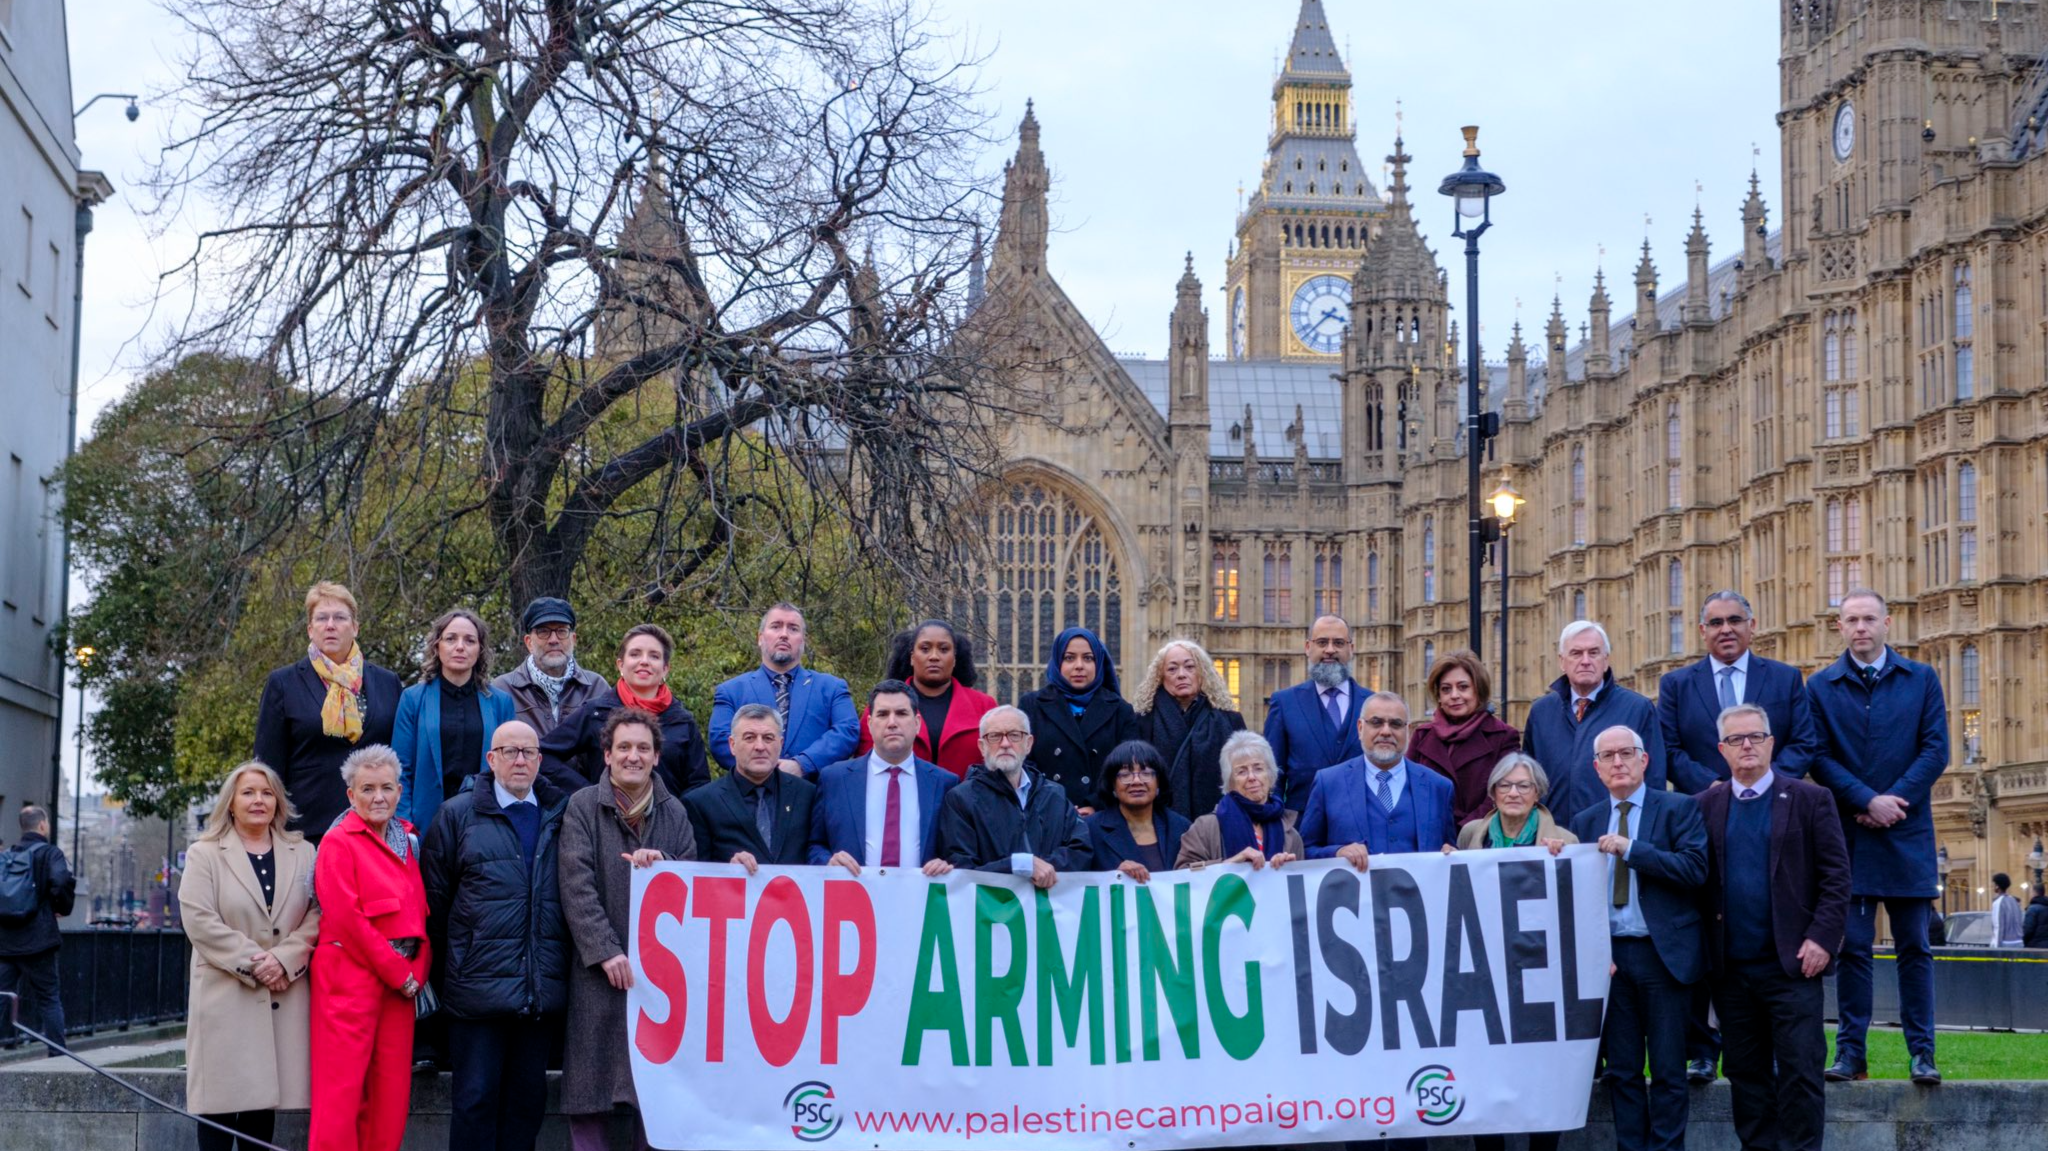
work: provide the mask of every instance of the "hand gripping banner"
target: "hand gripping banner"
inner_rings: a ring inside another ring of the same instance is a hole
[[[1606,868],[1589,846],[1551,857],[1543,848],[1375,857],[1364,874],[1337,860],[1253,871],[1242,865],[1156,874],[1143,886],[1115,873],[1065,873],[1049,892],[1007,875],[961,871],[933,881],[914,870],[764,869],[753,878],[731,865],[668,864],[634,872],[631,951],[635,978],[626,1003],[630,1057],[649,1139],[658,1148],[1188,1147],[1577,1129],[1584,1121],[1610,974]]]

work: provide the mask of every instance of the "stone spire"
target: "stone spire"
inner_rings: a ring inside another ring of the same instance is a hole
[[[1696,206],[1692,228],[1686,241],[1687,267],[1687,294],[1682,315],[1683,323],[1689,325],[1710,323],[1713,318],[1708,284],[1709,266],[1709,243],[1704,230],[1701,210]]]
[[[1646,236],[1642,246],[1642,254],[1635,274],[1636,296],[1635,346],[1640,353],[1647,338],[1659,331],[1659,322],[1657,314],[1657,279],[1656,270],[1651,258],[1649,241]]]
[[[670,262],[695,263],[657,154],[616,242],[621,256],[615,262],[615,277],[621,301],[607,306],[599,318],[597,344],[600,356],[627,357],[679,341],[684,320],[701,321],[707,314],[701,295],[692,291]]]
[[[1528,351],[1523,341],[1520,321],[1516,321],[1512,330],[1512,336],[1507,355],[1507,391],[1502,407],[1502,419],[1509,421],[1520,421],[1529,419],[1527,375]],[[1552,323],[1562,325],[1561,315],[1554,311]]]
[[[1020,124],[1018,153],[1005,167],[1003,204],[993,265],[996,275],[1038,276],[1043,274],[1047,235],[1047,199],[1049,176],[1039,144],[1039,127],[1032,104],[1028,99],[1026,112]]]
[[[1610,317],[1611,303],[1604,286],[1604,270],[1596,268],[1596,277],[1589,304],[1590,333],[1585,361],[1585,369],[1588,376],[1606,373],[1610,368]]]
[[[1546,394],[1554,393],[1567,383],[1566,351],[1569,333],[1562,311],[1561,298],[1554,296],[1553,309],[1545,329],[1546,375],[1545,388]]]
[[[1744,289],[1768,273],[1771,269],[1768,247],[1767,209],[1761,196],[1757,173],[1753,170],[1750,179],[1750,188],[1742,209],[1743,239],[1743,267],[1739,282]]]
[[[1392,154],[1387,157],[1392,172],[1387,216],[1368,244],[1362,262],[1353,277],[1353,334],[1372,333],[1366,359],[1371,363],[1405,350],[1409,357],[1432,367],[1444,364],[1437,333],[1443,333],[1447,310],[1444,281],[1433,254],[1420,236],[1406,195],[1405,168],[1411,158],[1397,135]]]
[[[985,268],[983,236],[980,225],[976,223],[973,233],[974,236],[968,273],[967,306],[970,312],[977,308],[985,297]]]
[[[1192,267],[1191,252],[1176,287],[1176,303],[1169,320],[1169,370],[1171,383],[1168,416],[1177,448],[1184,437],[1191,446],[1198,441],[1206,459],[1206,439],[1210,418],[1208,408],[1208,317],[1201,304],[1202,286]]]

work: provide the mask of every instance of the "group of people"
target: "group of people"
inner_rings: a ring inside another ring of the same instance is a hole
[[[759,623],[759,667],[717,686],[707,731],[667,686],[675,644],[656,624],[627,630],[609,683],[578,664],[574,609],[560,598],[535,599],[520,620],[526,660],[493,680],[485,621],[459,608],[432,623],[416,684],[365,662],[356,641],[359,609],[346,587],[322,582],[307,592],[307,657],[271,674],[260,703],[255,757],[230,771],[188,865],[182,900],[193,952],[188,1095],[208,1147],[269,1136],[275,1109],[311,1106],[313,1147],[397,1147],[406,1121],[416,1020],[439,1015],[452,1076],[451,1147],[532,1147],[553,1059],[576,1147],[604,1147],[616,1108],[637,1112],[624,1028],[631,869],[669,860],[883,869],[1002,871],[1050,888],[1068,871],[1120,870],[1139,883],[1168,869],[1336,857],[1363,871],[1374,854],[1596,844],[1607,859],[1614,969],[1602,1052],[1622,1148],[1682,1144],[1689,1078],[1712,1078],[1721,1045],[1744,1146],[1819,1147],[1824,1053],[1820,976],[1840,967],[1840,1030],[1829,1080],[1863,1076],[1876,907],[1890,915],[1915,1079],[1936,1081],[1925,918],[1934,883],[1929,789],[1948,759],[1945,713],[1935,675],[1889,648],[1883,598],[1859,589],[1841,603],[1842,658],[1809,679],[1749,650],[1756,621],[1740,593],[1715,593],[1700,614],[1706,659],[1665,676],[1655,703],[1614,682],[1602,626],[1575,620],[1559,636],[1560,675],[1517,732],[1490,709],[1490,677],[1471,653],[1448,653],[1427,672],[1432,715],[1418,723],[1404,699],[1353,680],[1351,628],[1332,615],[1314,621],[1305,648],[1310,678],[1273,695],[1262,734],[1249,730],[1214,662],[1193,640],[1166,643],[1126,700],[1111,653],[1087,628],[1058,635],[1042,686],[1008,706],[978,690],[971,642],[945,621],[928,620],[895,637],[883,678],[857,703],[846,681],[807,667],[804,613],[779,603]]]

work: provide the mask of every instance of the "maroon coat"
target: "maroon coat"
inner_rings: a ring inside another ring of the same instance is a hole
[[[1459,735],[1450,735],[1463,729],[1465,725],[1451,725],[1441,715],[1413,729],[1407,758],[1436,770],[1453,782],[1453,818],[1458,826],[1491,811],[1492,804],[1486,788],[1488,776],[1502,757],[1521,748],[1520,732],[1488,711]]]
[[[1715,971],[1724,967],[1726,872],[1736,866],[1766,868],[1771,896],[1771,936],[1784,974],[1797,978],[1803,972],[1796,952],[1804,941],[1811,940],[1830,953],[1829,972],[1842,948],[1851,893],[1851,862],[1832,792],[1783,773],[1774,773],[1768,860],[1730,861],[1726,844],[1726,826],[1736,787],[1720,781],[1695,797],[1708,833],[1708,881],[1702,892],[1707,928],[1708,958]]]

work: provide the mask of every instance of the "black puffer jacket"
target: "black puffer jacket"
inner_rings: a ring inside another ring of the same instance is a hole
[[[1029,771],[1028,809],[1020,806],[1016,791],[1002,773],[978,764],[969,771],[964,783],[947,791],[936,825],[937,854],[958,868],[1010,873],[1012,853],[1027,852],[1044,859],[1058,872],[1088,870],[1094,854],[1078,814],[1063,790],[1034,769]]]
[[[526,864],[519,835],[498,802],[490,774],[479,773],[464,792],[443,803],[421,849],[435,967],[435,984],[443,1007],[455,1017],[526,1016],[566,1011],[570,946],[558,889],[558,836],[569,795],[542,777],[533,786],[543,820],[532,866]]]

